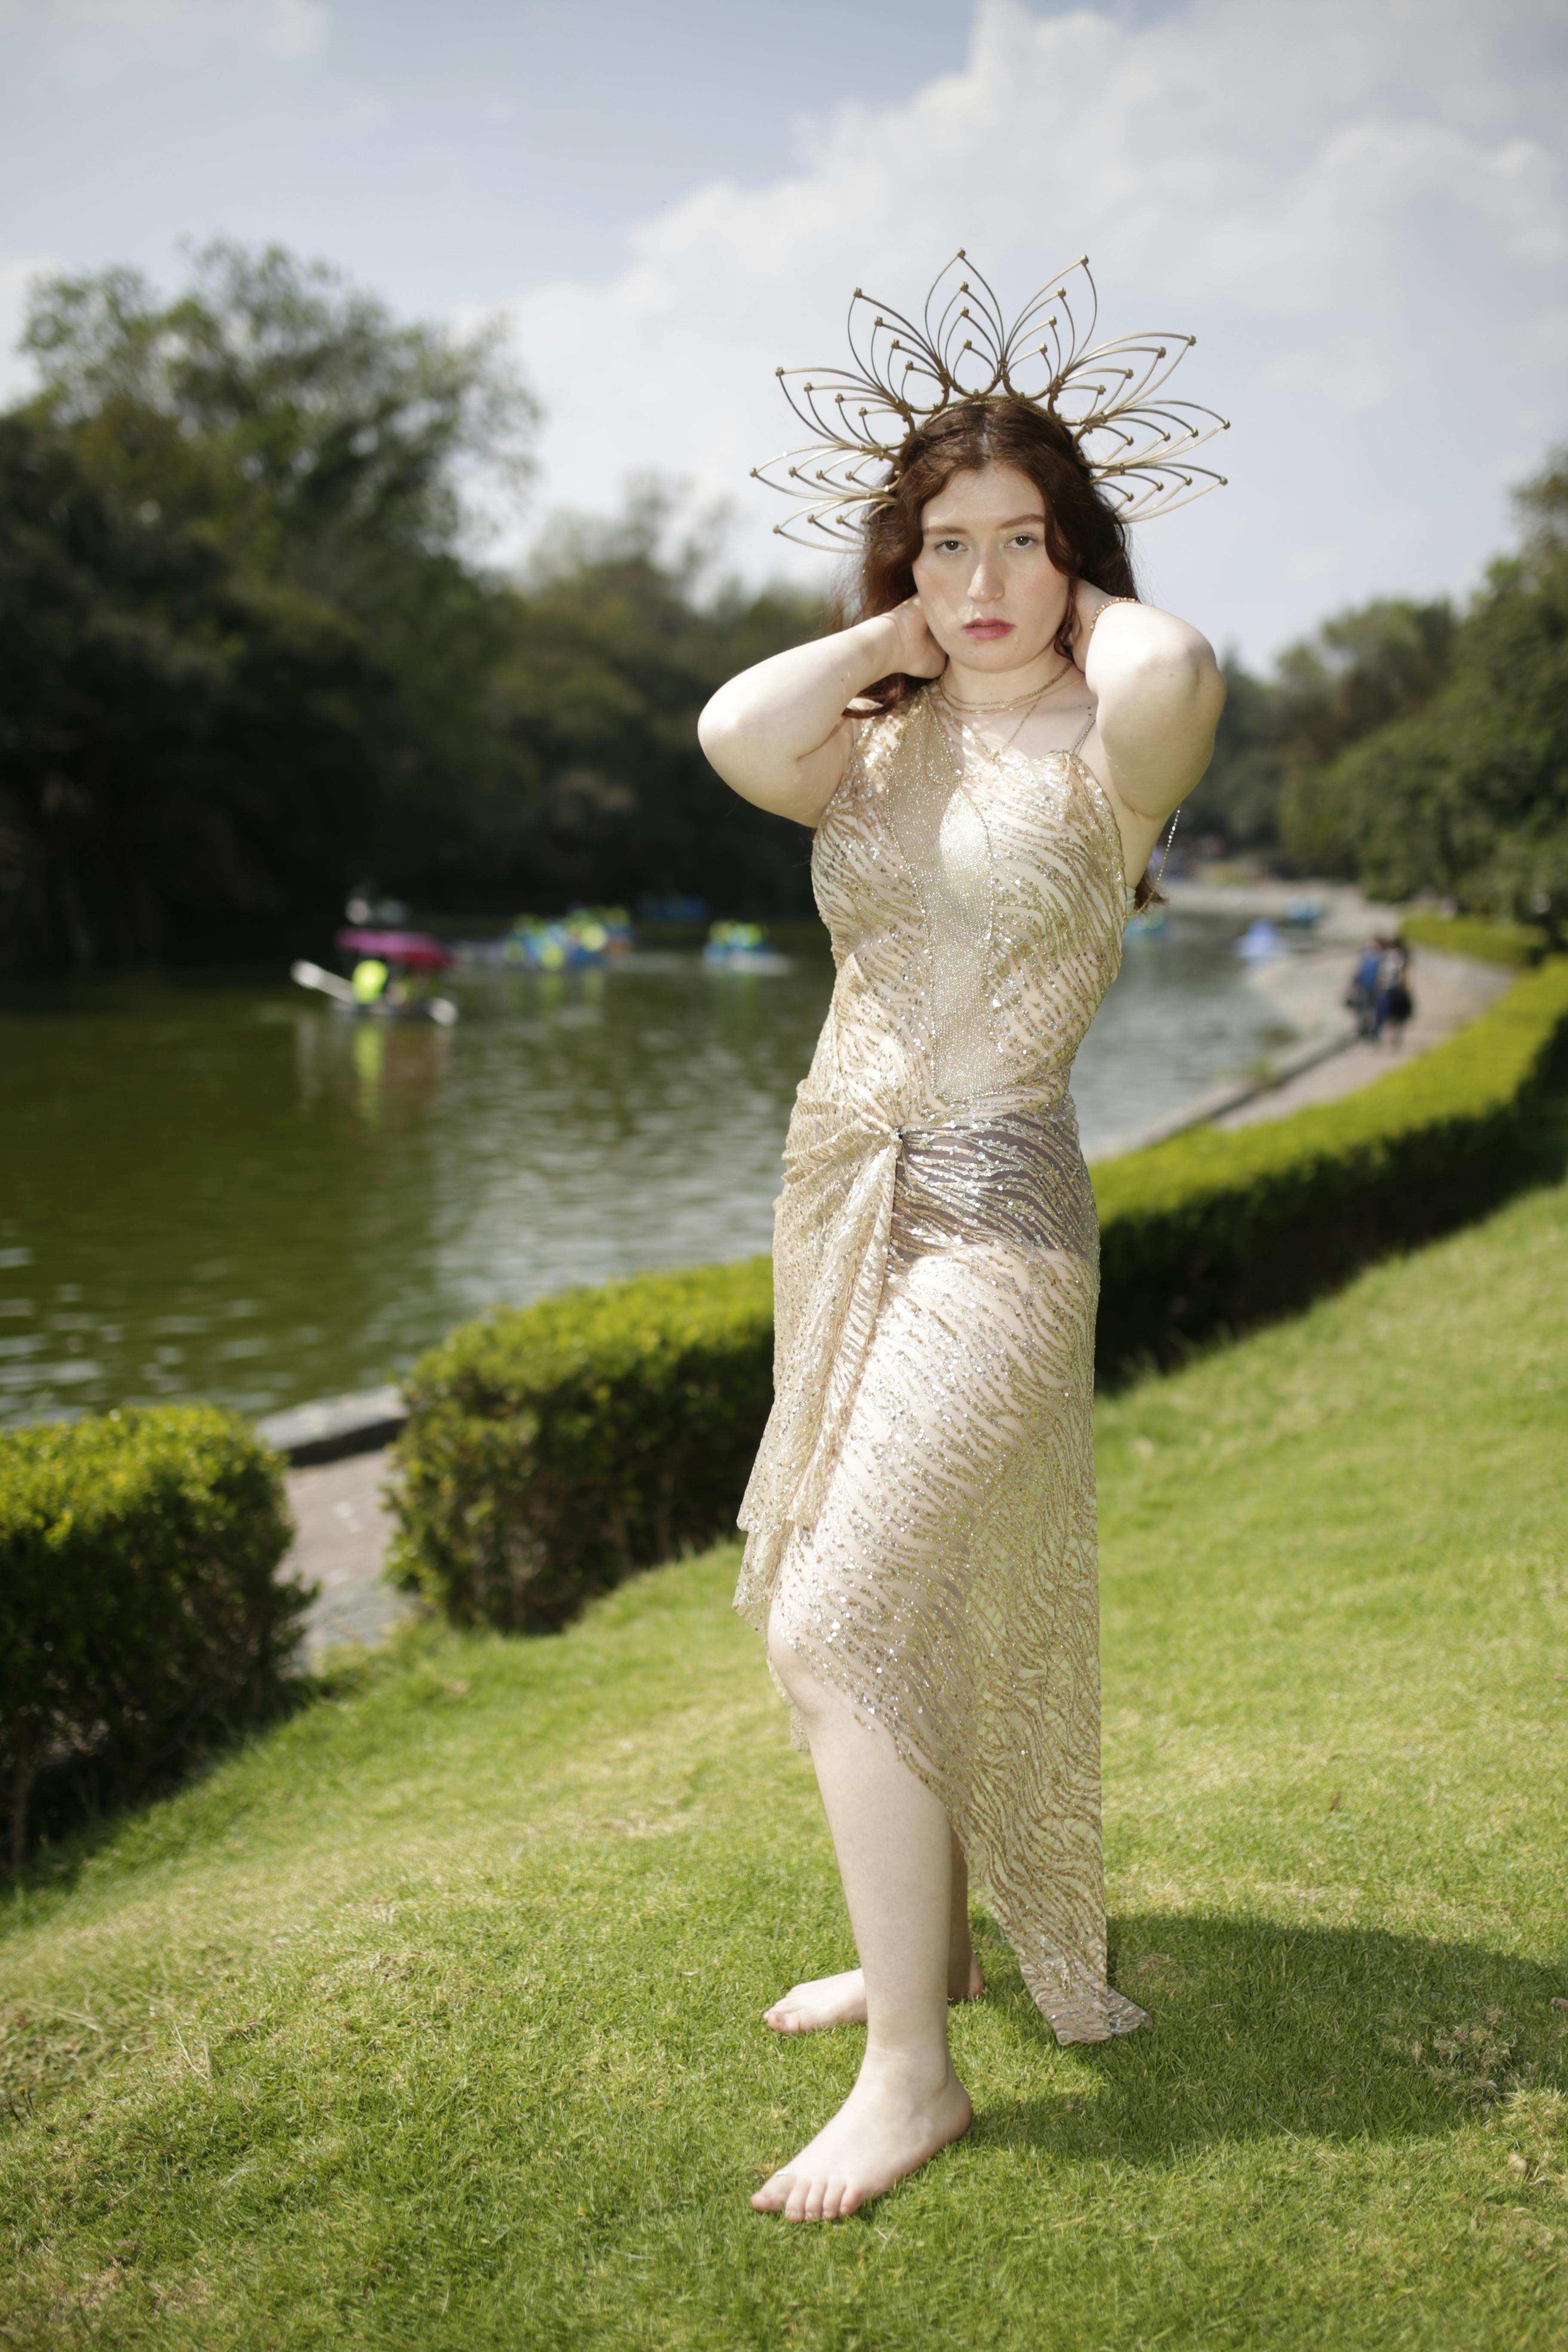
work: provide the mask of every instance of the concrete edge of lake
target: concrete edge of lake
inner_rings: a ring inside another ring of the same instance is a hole
[[[1165,1141],[1201,1125],[1220,1120],[1227,1114],[1285,1087],[1290,1080],[1339,1054],[1356,1041],[1358,1030],[1348,1017],[1323,1033],[1309,1037],[1277,1059],[1266,1074],[1222,1083],[1172,1113],[1140,1129],[1113,1139],[1095,1155],[1097,1161],[1121,1157]]]
[[[347,1456],[384,1448],[405,1425],[408,1413],[400,1391],[390,1383],[371,1391],[313,1401],[263,1417],[256,1423],[257,1434],[294,1467],[325,1464]]]

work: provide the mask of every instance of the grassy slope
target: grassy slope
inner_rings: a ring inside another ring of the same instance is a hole
[[[790,1977],[843,1964],[847,1935],[813,1792],[747,1635],[726,1613],[727,1551],[639,1580],[561,1639],[530,1643],[426,1633],[178,1798],[123,1824],[10,1904],[0,1949],[0,2048],[14,2115],[0,2152],[0,2342],[42,2347],[1561,2347],[1568,2336],[1568,1548],[1563,1515],[1568,1370],[1568,1190],[1555,1188],[1265,1334],[1102,1406],[1108,1849],[1117,1974],[1156,2014],[1153,2031],[1101,2050],[1058,2052],[983,1917],[991,1993],[953,2025],[979,2119],[968,2141],[848,2225],[797,2231],[751,2214],[743,2191],[816,2124],[853,2075],[858,2035],[775,2042],[757,2011]]]

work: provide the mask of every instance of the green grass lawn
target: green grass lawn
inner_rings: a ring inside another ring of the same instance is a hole
[[[970,2138],[845,2225],[796,2229],[751,2211],[746,2192],[821,2121],[856,2071],[858,2033],[777,2041],[759,2011],[792,1978],[846,1965],[850,1949],[818,1805],[749,1634],[729,1615],[730,1549],[639,1579],[562,1637],[523,1643],[424,1631],[181,1794],[45,1863],[0,1911],[0,2053],[8,2112],[0,2162],[0,2344],[169,2347],[1562,2347],[1568,2343],[1568,1189],[1550,1187],[1414,1260],[1381,1267],[1310,1314],[1101,1406],[1107,1843],[1116,1978],[1154,2013],[1152,2030],[1100,2049],[1058,2050],[983,1910],[977,1927],[991,1990],[952,2026],[977,2118]]]

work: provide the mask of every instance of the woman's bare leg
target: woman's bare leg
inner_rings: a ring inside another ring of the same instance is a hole
[[[797,2033],[845,2024],[866,2024],[867,2016],[864,1973],[858,1967],[819,1979],[796,1983],[764,2013],[765,2022],[779,2032]],[[978,1998],[985,1989],[984,1976],[972,1945],[968,1910],[968,1873],[964,1853],[955,1833],[950,1833],[952,1885],[948,1955],[947,1997],[950,2002]]]
[[[887,1733],[862,1729],[841,1699],[816,1681],[788,1645],[774,1638],[769,1647],[775,1667],[805,1720],[863,1969],[868,2030],[865,2055],[854,2090],[830,2123],[752,2199],[755,2207],[795,2220],[839,2219],[891,2186],[968,2128],[971,2105],[952,2067],[946,2035],[952,1888],[952,1834],[945,1811],[934,1795],[900,1762]]]

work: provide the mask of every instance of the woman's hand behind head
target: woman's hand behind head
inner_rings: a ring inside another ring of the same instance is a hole
[[[896,607],[886,618],[896,626],[899,658],[892,667],[899,673],[924,678],[934,678],[942,674],[949,658],[931,633],[917,594]]]

